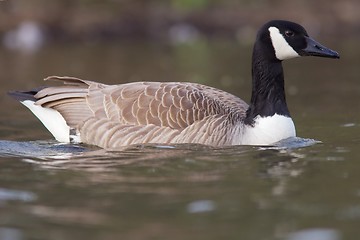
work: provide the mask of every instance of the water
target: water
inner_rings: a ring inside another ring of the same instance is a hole
[[[223,148],[214,148],[198,145],[183,145],[169,146],[163,145],[133,146],[110,152],[91,146],[58,144],[25,108],[5,95],[7,90],[32,88],[42,84],[41,79],[49,75],[70,75],[110,83],[143,80],[180,81],[195,81],[230,91],[248,101],[250,93],[250,47],[224,41],[214,42],[198,42],[193,45],[165,46],[140,43],[124,43],[100,45],[94,43],[81,46],[48,46],[35,54],[23,54],[0,49],[1,90],[2,111],[0,118],[0,240],[37,239],[238,239],[331,240],[358,239],[360,215],[360,166],[359,162],[360,120],[359,49],[350,48],[349,44],[328,45],[341,53],[341,60],[307,58],[294,60],[284,63],[288,104],[297,128],[297,134],[301,137],[284,141],[273,147],[236,146]]]

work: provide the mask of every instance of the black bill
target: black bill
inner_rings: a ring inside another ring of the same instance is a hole
[[[322,45],[311,38],[310,37],[306,37],[307,47],[301,50],[300,50],[299,54],[302,56],[314,56],[332,58],[340,58],[339,54],[337,52],[330,49]]]

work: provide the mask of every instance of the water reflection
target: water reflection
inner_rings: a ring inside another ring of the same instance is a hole
[[[290,234],[286,239],[287,240],[339,240],[341,239],[339,231],[332,229],[322,229],[318,228],[320,229],[307,229],[295,232]]]
[[[202,145],[186,144],[168,146],[164,145],[140,145],[125,147],[116,151],[108,151],[88,146],[59,144],[49,141],[46,145],[44,141],[36,142],[27,142],[20,155],[24,163],[29,163],[37,168],[45,170],[68,171],[74,172],[81,171],[81,180],[77,177],[67,179],[67,184],[74,184],[78,186],[88,187],[89,182],[93,184],[107,184],[108,191],[135,193],[153,193],[169,196],[186,192],[190,189],[174,188],[171,184],[215,184],[229,181],[233,175],[243,174],[243,182],[252,181],[253,174],[261,179],[274,179],[271,189],[271,195],[275,197],[285,196],[288,192],[290,178],[298,177],[303,172],[307,162],[302,160],[307,156],[297,149],[286,149],[282,146],[280,149],[245,146],[236,146],[221,148],[214,148]],[[199,202],[188,203],[188,212],[212,211],[216,204],[210,198]],[[260,195],[254,199],[260,209],[266,209],[273,204]],[[19,142],[13,142],[14,147],[18,147]],[[30,152],[33,147],[37,152]],[[206,192],[210,189],[202,189],[201,191]]]
[[[188,204],[186,208],[187,208],[187,212],[192,213],[201,213],[214,211],[216,208],[216,204],[214,201],[208,200],[196,200],[198,201],[194,201]]]
[[[20,240],[25,239],[23,233],[20,229],[4,227],[0,227],[0,240]]]
[[[14,201],[31,202],[36,200],[37,198],[36,194],[35,194],[31,192],[18,190],[10,189],[0,188],[0,204],[2,204],[4,202],[10,201]]]
[[[305,155],[293,150],[294,144],[288,145],[292,148],[285,148],[284,144],[279,145],[279,147],[268,147],[236,146],[218,148],[214,148],[209,146],[193,144],[167,145],[135,145],[121,148],[111,151],[90,146],[82,145],[60,144],[54,141],[34,141],[28,142],[6,141],[0,141],[0,155],[4,156],[8,155],[19,156],[26,162],[38,165],[43,168],[56,169],[82,169],[88,171],[114,171],[114,166],[133,165],[153,165],[174,161],[181,159],[185,163],[190,164],[213,163],[221,163],[226,159],[228,161],[236,155],[236,160],[242,156],[253,155],[252,158],[260,159],[264,164],[264,171],[260,170],[263,174],[269,174],[273,176],[282,175],[280,168],[284,170],[287,166],[297,162],[298,159],[305,158]],[[294,172],[289,175],[296,175]],[[301,141],[300,147],[303,146]],[[316,142],[311,141],[312,144]]]
[[[56,223],[62,223],[66,222],[68,224],[81,222],[82,224],[91,225],[97,225],[107,220],[107,216],[99,212],[94,211],[90,209],[86,209],[79,207],[52,207],[41,205],[34,205],[26,208],[26,211],[30,214],[34,216],[43,218],[47,219],[51,222]]]
[[[201,229],[201,225],[210,226],[218,231],[226,229],[229,225],[216,223],[218,219],[231,219],[231,229],[238,229],[228,235],[239,236],[238,231],[246,232],[251,235],[250,239],[258,239],[262,236],[272,234],[280,239],[293,240],[303,236],[330,236],[328,232],[314,232],[310,233],[298,232],[294,222],[315,218],[323,219],[333,214],[351,221],[355,218],[350,213],[354,212],[352,208],[334,209],[327,205],[314,203],[311,198],[317,195],[300,193],[309,191],[306,181],[319,182],[312,174],[311,152],[323,151],[324,144],[319,144],[304,148],[279,149],[243,146],[235,146],[224,148],[215,148],[199,145],[181,145],[171,146],[141,145],[124,148],[119,151],[108,151],[83,145],[60,145],[54,142],[34,141],[22,145],[18,142],[12,143],[23,151],[17,157],[30,168],[29,175],[36,174],[41,184],[22,186],[29,192],[34,192],[37,198],[29,205],[17,211],[20,217],[24,215],[36,220],[39,227],[45,222],[47,226],[62,225],[65,231],[71,227],[101,228],[105,226],[117,236],[124,236],[114,229],[124,229],[131,237],[136,232],[130,229],[142,229],[146,234],[150,234],[155,224],[159,232],[170,236],[175,225],[181,229]],[[255,234],[259,224],[269,226],[259,235]],[[95,239],[84,231],[83,239]],[[186,231],[180,235],[186,237]],[[29,150],[35,149],[36,153]]]

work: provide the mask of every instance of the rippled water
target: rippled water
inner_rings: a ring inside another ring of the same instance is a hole
[[[199,145],[183,145],[169,146],[163,145],[133,146],[110,152],[91,146],[58,144],[25,108],[3,94],[1,98],[3,105],[0,121],[0,240],[39,239],[246,239],[324,240],[357,239],[360,234],[360,159],[360,120],[359,50],[340,45],[336,48],[342,55],[342,60],[338,61],[323,59],[299,59],[285,63],[287,99],[300,137],[284,141],[273,147],[236,146],[223,148],[215,148]],[[143,80],[195,81],[218,87],[249,100],[250,86],[250,48],[233,43],[220,42],[175,46],[146,45],[139,43],[127,43],[102,46],[97,45],[48,47],[33,55],[24,55],[1,50],[0,62],[2,87],[3,92],[14,89],[25,89],[35,87],[42,83],[39,79],[52,74],[77,76],[109,83]]]

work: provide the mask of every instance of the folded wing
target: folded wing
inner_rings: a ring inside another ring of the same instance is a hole
[[[140,143],[200,143],[212,145],[223,145],[230,140],[227,135],[234,123],[244,117],[248,105],[239,98],[220,90],[199,84],[190,83],[168,82],[164,83],[156,82],[140,82],[115,85],[109,85],[68,77],[57,77],[53,76],[45,80],[61,81],[65,85],[47,87],[35,93],[36,104],[46,108],[51,108],[59,112],[70,127],[80,134],[81,140],[86,143],[106,148],[111,148]]]

